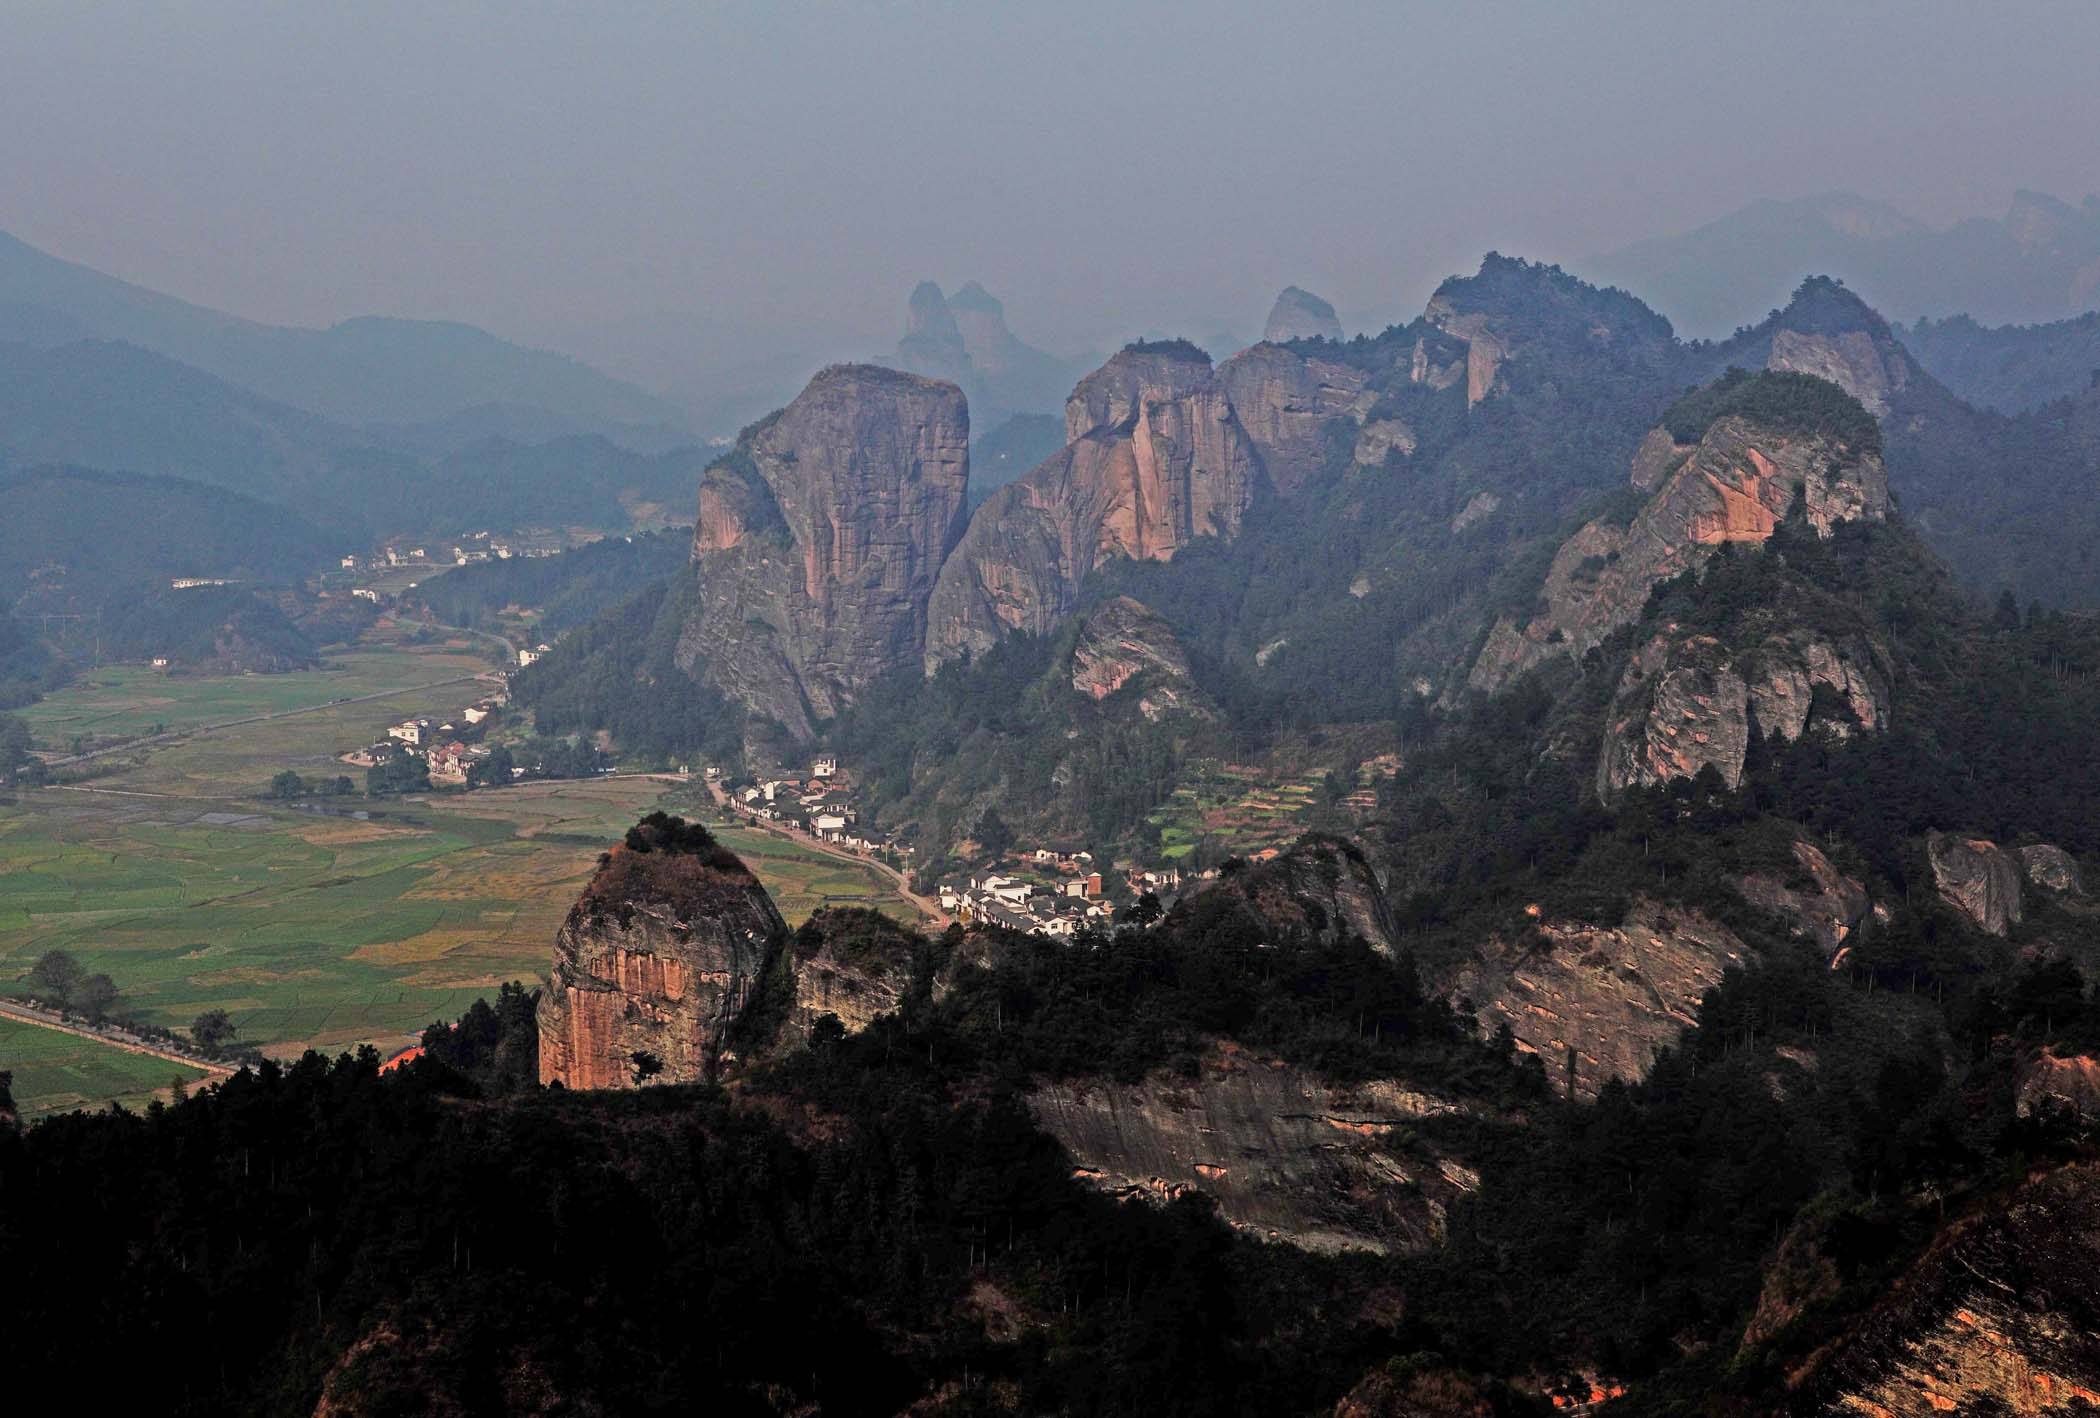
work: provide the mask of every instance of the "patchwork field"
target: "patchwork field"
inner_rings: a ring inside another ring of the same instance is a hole
[[[1207,764],[1182,783],[1150,820],[1159,827],[1163,856],[1178,862],[1206,842],[1216,851],[1239,854],[1287,845],[1306,830],[1319,792],[1320,774],[1278,784],[1223,765]]]
[[[192,727],[312,705],[306,712],[131,748],[99,761],[93,778],[20,794],[0,808],[0,983],[19,978],[42,951],[60,947],[117,981],[124,1008],[151,1022],[181,1028],[205,1008],[226,1008],[245,1039],[277,1053],[405,1044],[431,1020],[452,1017],[505,980],[541,977],[559,924],[604,849],[655,807],[705,816],[698,786],[628,775],[398,800],[331,799],[309,804],[268,803],[258,795],[287,766],[313,778],[345,771],[333,754],[371,740],[408,712],[451,713],[478,693],[472,684],[416,688],[485,669],[487,660],[455,646],[382,647],[341,657],[338,669],[295,676],[173,681],[134,670],[100,672],[31,708],[37,734],[135,732],[156,722]],[[859,904],[910,916],[876,872],[747,828],[723,828],[724,840],[747,859],[794,924],[825,904]],[[106,1061],[18,1072],[16,1097],[35,1111],[143,1097],[168,1083],[176,1067],[147,1060],[143,1075]],[[134,1059],[81,1040],[83,1050]]]
[[[135,1054],[70,1033],[0,1016],[0,1071],[12,1072],[12,1091],[25,1119],[78,1108],[96,1108],[114,1102],[138,1109],[156,1097],[167,1098],[177,1077],[187,1086],[205,1077],[203,1071],[166,1060]]]

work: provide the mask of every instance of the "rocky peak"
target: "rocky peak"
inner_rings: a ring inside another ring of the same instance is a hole
[[[1674,337],[1668,321],[1625,292],[1592,286],[1555,266],[1488,253],[1475,276],[1447,279],[1431,297],[1423,318],[1442,333],[1466,344],[1465,375],[1470,406],[1499,388],[1502,367],[1534,344],[1564,345],[1613,362],[1655,365],[1675,357]],[[1437,368],[1425,349],[1417,349],[1415,379],[1427,381]]]
[[[1926,379],[1885,320],[1855,293],[1833,278],[1818,275],[1802,282],[1787,305],[1754,330],[1725,344],[1713,367],[1741,366],[1812,375],[1840,386],[1878,419],[1886,419],[1904,392]]]
[[[1129,432],[1146,404],[1183,399],[1212,389],[1214,372],[1208,353],[1186,340],[1134,342],[1080,381],[1066,402],[1067,442],[1075,442],[1093,433]]]
[[[557,934],[550,982],[539,1003],[540,1082],[573,1088],[627,1088],[642,1082],[637,1054],[656,1061],[663,1082],[690,1082],[712,1077],[722,1062],[731,1028],[760,977],[786,944],[787,928],[767,894],[745,865],[700,826],[658,813],[644,820],[604,858]]]
[[[749,429],[704,478],[694,550],[701,605],[678,644],[681,665],[700,664],[735,698],[807,738],[814,718],[832,716],[862,686],[900,664],[917,664],[925,648],[926,604],[942,564],[961,536],[967,495],[969,420],[962,392],[953,385],[872,365],[826,368],[788,408]]]
[[[1820,382],[1789,383],[1784,376],[1737,374],[1689,397],[1635,454],[1630,481],[1651,493],[1627,526],[1591,522],[1564,543],[1549,569],[1537,613],[1522,624],[1506,617],[1496,625],[1471,674],[1471,686],[1492,692],[1556,653],[1580,657],[1616,630],[1637,620],[1654,586],[1702,564],[1728,542],[1762,545],[1796,507],[1820,536],[1844,521],[1886,519],[1890,502],[1877,431],[1855,403],[1824,409],[1839,392]]]
[[[1113,556],[1166,561],[1196,537],[1234,535],[1262,479],[1261,460],[1204,352],[1185,341],[1134,343],[1080,382],[1066,403],[1067,447],[986,502],[941,573],[930,611],[928,666],[965,652],[980,652],[1014,630],[1044,633],[1073,607],[1082,578]]]
[[[901,344],[923,354],[959,359],[965,352],[965,342],[957,321],[939,285],[923,280],[913,291],[909,299],[906,333]]]
[[[1321,298],[1294,285],[1286,288],[1279,294],[1268,316],[1262,338],[1264,342],[1280,344],[1303,339],[1343,340],[1344,335],[1333,306]]]

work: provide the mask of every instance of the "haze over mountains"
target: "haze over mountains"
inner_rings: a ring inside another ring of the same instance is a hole
[[[1898,321],[1966,315],[1985,325],[2032,324],[2083,314],[2100,301],[2100,197],[2088,196],[2076,206],[2044,193],[2020,191],[2000,218],[1976,217],[1940,229],[1913,219],[1891,205],[1842,191],[1790,200],[1759,200],[1683,234],[1653,237],[1574,263],[1584,275],[1642,292],[1688,336],[1719,337],[1775,308],[1805,271],[1840,277],[1887,317]]]

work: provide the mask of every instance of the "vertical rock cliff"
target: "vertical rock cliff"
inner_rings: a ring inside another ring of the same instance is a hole
[[[605,858],[557,934],[550,980],[538,1006],[539,1081],[574,1088],[625,1088],[643,1081],[653,1060],[660,1082],[691,1082],[713,1077],[727,1047],[729,1033],[757,982],[787,946],[787,928],[768,895],[743,863],[699,827],[658,813],[637,826]]]
[[[1164,561],[1197,537],[1234,534],[1263,477],[1261,462],[1206,354],[1185,342],[1131,346],[1078,384],[1066,404],[1067,447],[1024,478],[998,492],[984,505],[943,569],[929,606],[928,664],[988,648],[1008,632],[1045,632],[1071,608],[1085,574],[1115,555]]]
[[[837,366],[821,372],[791,405],[751,429],[703,478],[694,548],[699,607],[678,642],[681,666],[701,665],[728,693],[802,737],[849,702],[856,690],[898,665],[918,663],[925,647],[927,602],[942,564],[962,534],[967,494],[969,419],[962,392],[956,386],[873,366]]]

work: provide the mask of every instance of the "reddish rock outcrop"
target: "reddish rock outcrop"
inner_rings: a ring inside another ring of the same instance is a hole
[[[2022,919],[2021,871],[2014,857],[1989,840],[1937,832],[1928,836],[1927,853],[1940,896],[1988,933],[2003,936]]]
[[[2016,1107],[2019,1116],[2057,1115],[2088,1124],[2100,1118],[2100,1060],[2088,1054],[2061,1056],[2044,1047],[2023,1061],[2017,1072]]]
[[[957,387],[873,366],[837,366],[821,372],[791,405],[751,429],[703,478],[694,554],[700,604],[678,643],[680,665],[701,664],[734,697],[806,738],[814,718],[836,714],[861,687],[896,666],[920,663],[926,640],[926,604],[942,564],[962,534],[967,493],[969,417]]]
[[[1799,1411],[1872,1415],[1995,1414],[2037,1415],[2089,1413],[2100,1407],[2100,1166],[2081,1161],[2041,1174],[1978,1214],[1950,1223],[1845,1341],[1817,1354],[1809,1368],[1794,1377]]]
[[[795,933],[792,951],[795,999],[790,1038],[804,1040],[818,1019],[827,1014],[835,1016],[849,1033],[863,1030],[879,1016],[897,1009],[910,987],[915,953],[921,942],[916,934],[874,911],[849,908],[830,908],[817,912]]]
[[[1128,597],[1116,597],[1089,614],[1072,651],[1070,683],[1074,689],[1096,701],[1106,700],[1137,680],[1138,711],[1152,722],[1178,712],[1209,717],[1213,711],[1191,677],[1187,655],[1171,628],[1151,609]]]
[[[1084,575],[1114,556],[1165,561],[1196,537],[1234,535],[1262,477],[1260,460],[1207,356],[1194,346],[1179,343],[1128,348],[1078,384],[1066,405],[1067,447],[1021,480],[992,495],[941,570],[929,607],[928,664],[987,649],[1013,630],[1044,633],[1069,611]]]
[[[2027,879],[2038,887],[2062,895],[2083,895],[2082,875],[2077,859],[2061,848],[2048,844],[2037,844],[2021,848],[2020,857]]]
[[[787,929],[767,893],[741,861],[696,826],[657,814],[637,827],[604,860],[557,934],[550,980],[538,1007],[540,1082],[575,1088],[625,1088],[637,1084],[637,1052],[657,1060],[662,1082],[690,1082],[712,1077],[722,1059],[729,1031],[757,981],[786,945]]]
[[[1646,1076],[1658,1049],[1673,1044],[1695,1022],[1700,1001],[1730,967],[1746,962],[1748,947],[1724,927],[1699,914],[1641,900],[1616,929],[1546,920],[1519,936],[1492,938],[1446,981],[1446,994],[1471,1000],[1484,1033],[1507,1023],[1521,1051],[1537,1054],[1557,1088],[1568,1090],[1571,1058],[1574,1096],[1593,1099],[1611,1077],[1634,1082]]]
[[[1797,739],[1810,725],[1815,687],[1835,690],[1844,712],[1819,716],[1816,726],[1836,738],[1882,727],[1886,717],[1884,679],[1869,647],[1852,644],[1841,650],[1814,632],[1799,629],[1772,635],[1740,652],[1711,636],[1685,633],[1672,624],[1666,626],[1631,656],[1618,684],[1607,717],[1596,780],[1599,796],[1608,801],[1627,788],[1692,777],[1711,765],[1730,789],[1739,786],[1752,736]]]
[[[1637,620],[1655,585],[1703,564],[1722,543],[1763,544],[1799,499],[1809,523],[1824,537],[1840,522],[1885,519],[1889,508],[1886,472],[1878,453],[1855,451],[1829,436],[1776,432],[1734,414],[1715,421],[1695,446],[1678,446],[1661,429],[1651,435],[1634,458],[1630,480],[1653,493],[1624,529],[1601,521],[1583,526],[1556,554],[1541,592],[1541,611],[1522,623],[1505,617],[1495,626],[1468,679],[1471,687],[1494,692],[1554,654],[1580,657],[1614,631]]]
[[[1239,422],[1253,442],[1271,485],[1282,495],[1292,495],[1320,473],[1326,460],[1330,425],[1339,419],[1352,436],[1374,400],[1367,391],[1364,371],[1333,361],[1307,357],[1266,342],[1234,356],[1219,367],[1218,378]],[[1377,457],[1358,461],[1383,462],[1385,449],[1398,446],[1411,453],[1415,440],[1404,424],[1385,420],[1381,440],[1374,440]]]

